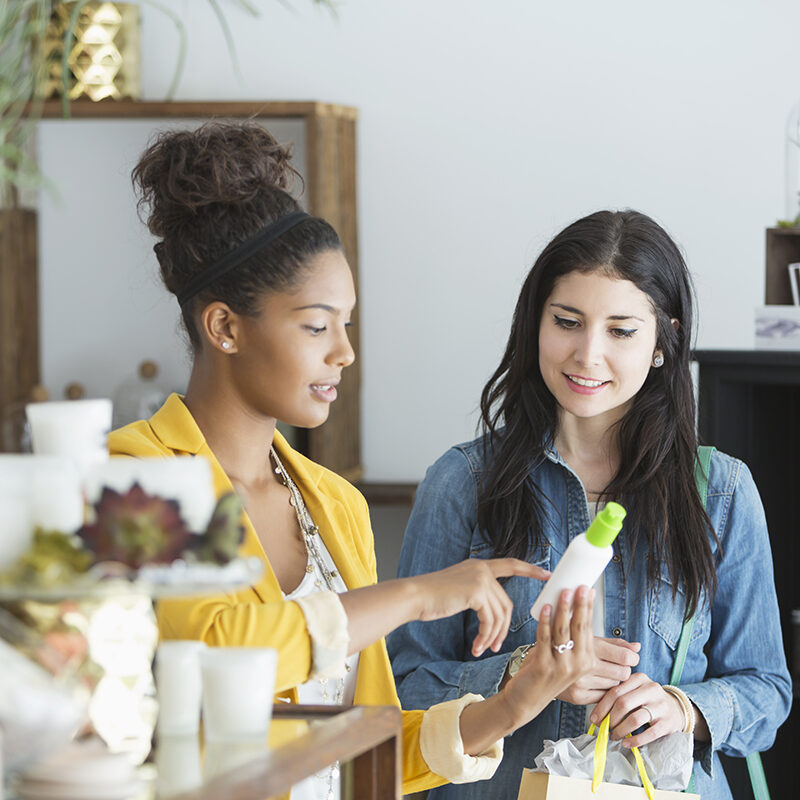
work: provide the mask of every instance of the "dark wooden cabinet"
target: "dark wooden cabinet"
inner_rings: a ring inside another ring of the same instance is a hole
[[[791,668],[793,647],[792,610],[800,608],[800,581],[797,576],[800,565],[800,371],[800,351],[747,351],[701,350],[694,354],[699,366],[699,432],[701,443],[714,445],[719,449],[744,461],[752,472],[764,504],[769,530],[787,661]],[[797,779],[793,772],[800,726],[798,703],[800,674],[793,676],[795,701],[789,718],[779,730],[773,749],[762,755],[772,798],[796,797]],[[735,800],[747,800],[752,794],[743,760],[723,758]]]

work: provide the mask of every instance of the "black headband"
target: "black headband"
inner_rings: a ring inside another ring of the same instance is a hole
[[[177,296],[178,303],[181,307],[200,292],[251,257],[269,243],[283,234],[304,220],[311,217],[306,212],[298,210],[276,220],[229,252],[216,262],[208,266],[188,283]]]

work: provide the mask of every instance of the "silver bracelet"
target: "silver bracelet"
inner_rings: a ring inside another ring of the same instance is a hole
[[[696,717],[691,701],[684,691],[678,687],[671,685],[663,685],[662,688],[678,700],[683,710],[684,716],[684,723],[683,732],[693,734],[695,729]]]

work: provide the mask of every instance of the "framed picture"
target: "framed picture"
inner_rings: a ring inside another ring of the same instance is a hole
[[[791,288],[793,304],[796,306],[800,306],[800,262],[795,262],[788,265],[789,280]]]

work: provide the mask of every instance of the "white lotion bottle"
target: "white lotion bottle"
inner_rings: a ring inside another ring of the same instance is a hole
[[[561,592],[566,589],[574,590],[583,584],[592,587],[600,576],[613,555],[612,543],[621,529],[626,512],[622,506],[614,502],[609,502],[597,515],[587,530],[576,537],[569,545],[531,609],[531,616],[538,621],[543,606],[549,604],[554,610]]]

